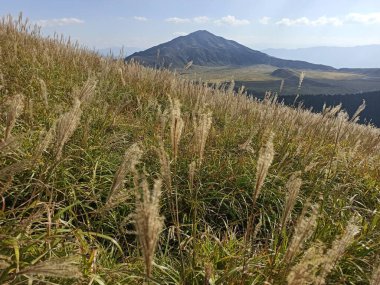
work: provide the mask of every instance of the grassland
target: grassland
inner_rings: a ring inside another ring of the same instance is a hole
[[[212,88],[186,80],[168,71],[145,68],[137,64],[101,57],[61,38],[42,39],[37,28],[30,27],[21,19],[4,18],[0,25],[0,105],[1,109],[0,178],[0,284],[373,284],[379,284],[380,276],[380,130],[375,128],[356,124],[357,114],[350,118],[338,108],[324,109],[322,114],[313,114],[303,109],[291,109],[277,103],[270,95],[261,103],[224,86]]]
[[[293,70],[289,69],[289,73],[293,73],[293,76],[285,77],[274,76],[272,73],[279,68],[267,65],[256,65],[245,67],[233,67],[229,66],[221,67],[216,67],[194,66],[187,70],[178,71],[184,78],[195,81],[200,81],[214,83],[219,83],[235,81],[238,87],[244,86],[250,93],[257,94],[263,94],[267,91],[279,92],[282,80],[284,80],[282,95],[292,95],[298,92],[298,78],[301,72],[305,73],[305,80],[303,84],[302,94],[307,95],[325,94],[326,95],[337,95],[376,91],[380,90],[380,78],[376,76],[369,77],[364,71],[356,70],[347,71],[343,70],[329,71],[307,70]]]
[[[272,76],[271,73],[277,69],[277,67],[266,65],[254,65],[256,66],[240,67],[217,67],[195,66],[186,71],[181,72],[182,75],[186,75],[189,79],[194,80],[201,78],[206,81],[211,81],[213,82],[233,80],[238,81],[261,81],[280,80],[283,78]],[[326,71],[309,70],[305,71],[310,79],[343,80],[361,79],[365,78],[365,75],[357,73],[333,71]],[[294,73],[299,75],[300,71],[294,69]]]

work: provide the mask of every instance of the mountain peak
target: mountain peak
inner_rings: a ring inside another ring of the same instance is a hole
[[[212,33],[206,30],[198,30],[196,31],[195,31],[189,34],[189,35],[194,34],[210,34],[214,35]]]
[[[199,30],[184,36],[178,37],[170,41],[151,48],[144,51],[135,53],[126,58],[126,62],[133,59],[147,66],[181,68],[191,60],[194,65],[205,66],[246,66],[262,64],[278,67],[310,69],[322,69],[326,70],[334,68],[328,66],[318,65],[300,61],[290,61],[276,58],[255,50],[249,48],[234,41],[225,39],[215,35],[206,30]]]
[[[227,41],[227,40],[210,32],[206,30],[199,30],[189,34],[186,36],[182,37],[182,39],[194,39],[200,41]]]
[[[188,36],[194,36],[203,35],[212,36],[216,37],[216,35],[215,35],[210,32],[206,30],[199,30],[195,31],[187,35]]]

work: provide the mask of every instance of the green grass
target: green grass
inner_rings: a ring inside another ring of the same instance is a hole
[[[4,19],[0,27],[0,105],[1,109],[0,180],[0,284],[185,284],[229,284],[305,284],[306,279],[317,284],[368,284],[378,266],[380,234],[379,212],[380,184],[380,134],[378,129],[353,123],[340,110],[325,110],[323,115],[279,105],[270,98],[261,103],[225,88],[212,89],[200,84],[194,84],[168,71],[148,69],[136,64],[105,58],[59,39],[43,39],[38,31],[24,25],[22,20]],[[286,197],[295,190],[287,184],[292,176],[303,180],[293,204]],[[300,267],[307,270],[300,283],[291,281],[291,274],[299,273]],[[289,205],[291,214],[286,224],[281,226],[284,208]],[[303,234],[309,238],[297,247],[290,245]],[[146,236],[158,239],[157,246],[144,244]],[[159,210],[149,197],[160,193]],[[147,254],[155,257],[151,273],[148,269]],[[273,140],[274,159],[271,163],[267,156],[271,151],[270,136]],[[315,258],[309,268],[303,267],[310,255]],[[141,232],[134,222],[139,222],[147,229]],[[131,147],[138,147],[142,152],[140,158]],[[162,181],[162,187],[153,188],[154,181]],[[63,147],[61,157],[58,152],[60,142]],[[317,250],[323,250],[322,259]],[[257,183],[262,178],[263,185]]]

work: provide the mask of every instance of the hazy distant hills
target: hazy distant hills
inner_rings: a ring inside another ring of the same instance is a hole
[[[204,66],[239,66],[268,65],[283,68],[305,69],[324,70],[334,70],[329,66],[309,63],[304,61],[286,60],[270,56],[262,52],[251,49],[234,41],[225,39],[215,35],[207,31],[197,31],[186,36],[180,36],[170,41],[148,49],[144,51],[134,53],[126,58],[126,61],[133,59],[145,65],[153,66],[179,68],[183,68],[188,62],[193,61],[193,65]]]
[[[136,52],[141,50],[141,48],[133,47],[111,47],[109,48],[98,49],[97,51],[100,55],[104,56],[108,56],[112,54],[115,57],[119,57],[122,52],[122,57],[125,57],[130,55]]]
[[[380,45],[365,45],[367,46],[345,47],[317,47],[293,49],[266,49],[262,51],[276,57],[297,60],[304,60],[315,63],[323,64],[339,68],[380,68]]]

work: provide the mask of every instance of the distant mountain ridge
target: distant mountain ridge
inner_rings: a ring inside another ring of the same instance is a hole
[[[261,51],[275,57],[297,60],[306,60],[310,62],[316,62],[339,68],[380,68],[380,45],[363,45],[365,46],[345,47],[316,47],[292,49],[266,49]]]
[[[100,55],[105,56],[109,56],[111,55],[115,57],[119,57],[121,54],[123,58],[143,49],[136,47],[128,47],[114,46],[116,47],[112,47],[99,49],[97,51]]]
[[[326,65],[314,64],[305,61],[285,60],[270,56],[262,52],[251,49],[234,41],[222,38],[204,30],[200,30],[192,33],[186,36],[180,36],[168,42],[155,46],[144,51],[138,52],[126,57],[126,61],[135,60],[145,65],[149,66],[179,68],[183,68],[188,62],[192,61],[194,65],[205,66],[247,66],[263,64],[283,68],[307,69],[320,70],[334,70],[334,68]]]

